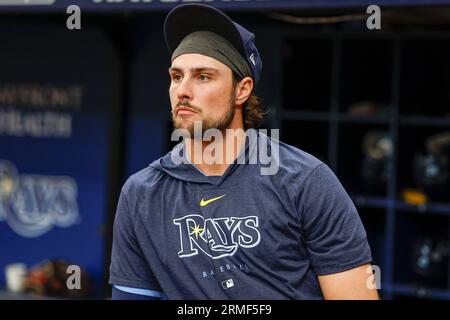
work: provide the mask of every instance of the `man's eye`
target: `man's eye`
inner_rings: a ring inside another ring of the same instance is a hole
[[[199,80],[204,81],[206,81],[210,79],[210,77],[206,75],[199,75]]]
[[[172,80],[176,81],[180,81],[182,77],[180,74],[173,74],[172,76]]]

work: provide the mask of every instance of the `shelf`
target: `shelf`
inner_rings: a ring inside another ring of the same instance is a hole
[[[425,287],[423,286],[406,285],[400,284],[396,284],[391,286],[387,286],[386,290],[391,292],[395,294],[401,294],[407,296],[419,298],[435,298],[447,300],[450,299],[450,291],[443,290]]]
[[[450,215],[450,203],[431,202],[425,205],[421,206],[412,205],[400,200],[395,200],[387,198],[367,196],[352,194],[351,198],[354,202],[356,206],[374,208],[386,208],[393,207],[397,210],[401,210],[420,213],[423,214],[433,214]]]
[[[388,293],[394,294],[398,294],[419,299],[431,299],[433,298],[446,300],[450,299],[450,291],[422,286],[403,284],[397,284],[391,285],[382,282],[380,291],[382,296]]]
[[[400,116],[400,117],[399,121],[400,125],[419,126],[423,126],[444,127],[448,127],[450,130],[450,117],[434,117],[412,116]]]
[[[450,53],[449,32],[440,34],[425,32],[404,33],[395,31],[376,39],[365,34],[329,33],[329,38],[305,41],[300,36],[290,40],[285,48],[290,58],[289,63],[284,65],[285,78],[283,83],[291,87],[284,87],[280,104],[284,106],[280,113],[285,136],[295,145],[314,155],[321,153],[331,162],[333,169],[358,209],[359,215],[366,229],[374,260],[383,270],[381,291],[389,299],[393,297],[417,299],[450,299],[450,273],[448,256],[427,266],[422,263],[421,251],[427,243],[432,243],[433,247],[448,242],[450,231],[450,195],[447,188],[425,188],[429,202],[421,207],[404,202],[400,192],[407,188],[424,188],[415,176],[414,158],[426,151],[426,143],[429,137],[450,130],[450,95],[447,89],[450,84],[450,63],[447,58]],[[388,161],[377,163],[367,156],[367,145],[372,131],[388,135],[392,142],[394,152]],[[314,47],[302,52],[305,43]]]
[[[430,203],[420,206],[413,205],[406,203],[402,201],[396,201],[396,209],[408,211],[411,211],[423,214],[435,214],[450,215],[450,203]]]
[[[446,127],[450,128],[450,117],[434,117],[412,116],[399,116],[399,124],[405,126],[421,126]],[[333,114],[329,112],[299,111],[291,110],[281,110],[281,118],[291,120],[316,121],[326,122],[333,119]],[[342,123],[378,124],[387,125],[391,122],[388,117],[376,115],[374,116],[355,116],[342,113],[337,115],[337,120]]]
[[[338,119],[340,122],[345,123],[351,123],[372,124],[384,124],[386,125],[390,123],[389,119],[385,116],[355,116],[344,114],[339,114]]]
[[[394,206],[395,202],[395,201],[380,197],[375,197],[356,195],[351,195],[351,198],[354,202],[356,206],[383,209]]]
[[[332,115],[328,112],[323,112],[303,111],[282,110],[281,113],[281,118],[284,120],[297,120],[308,121],[327,122],[330,120],[331,116]]]

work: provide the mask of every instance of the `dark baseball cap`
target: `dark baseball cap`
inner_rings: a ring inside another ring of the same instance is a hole
[[[254,34],[232,20],[225,14],[219,10],[213,7],[201,4],[182,4],[171,10],[166,17],[164,25],[164,30],[165,40],[170,53],[173,53],[183,39],[192,32],[199,31],[210,31],[218,34],[230,42],[246,60],[252,72],[254,82],[256,86],[260,78],[262,63],[260,56],[255,44],[255,38]]]

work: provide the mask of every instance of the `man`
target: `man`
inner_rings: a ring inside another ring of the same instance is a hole
[[[263,113],[258,99],[253,93],[260,76],[262,63],[252,34],[217,9],[200,4],[187,4],[176,7],[168,15],[165,22],[165,38],[173,59],[169,72],[171,82],[169,90],[174,128],[185,131],[185,139],[170,152],[127,180],[122,190],[115,218],[110,281],[113,286],[113,299],[343,299],[378,299],[377,292],[371,285],[371,255],[365,232],[353,203],[331,170],[316,158],[294,147],[279,142],[251,129],[262,121]],[[245,155],[254,156],[262,145],[269,148],[277,169],[262,174],[261,163],[247,163]],[[220,132],[214,139],[197,138],[195,133],[206,134],[211,130]],[[213,139],[216,148],[210,153],[216,161],[205,160]]]

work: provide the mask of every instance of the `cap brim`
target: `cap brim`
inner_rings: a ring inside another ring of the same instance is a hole
[[[245,58],[246,54],[245,49],[241,39],[240,33],[232,20],[222,12],[212,7],[199,4],[184,4],[176,7],[167,15],[164,25],[164,31],[166,43],[170,53],[173,53],[181,41],[192,32],[204,30],[214,32],[226,38]]]

